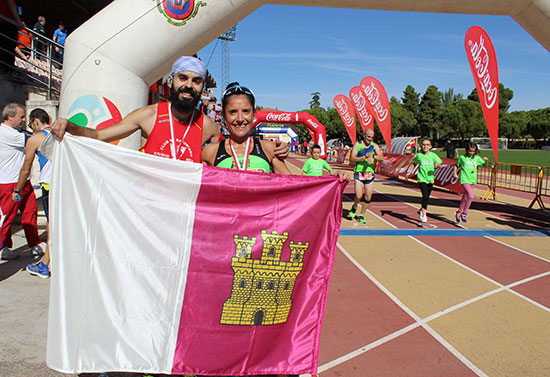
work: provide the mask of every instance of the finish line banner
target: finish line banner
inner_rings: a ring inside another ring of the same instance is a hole
[[[62,143],[51,139],[43,148],[54,162],[50,201],[52,272],[48,330],[47,365],[53,369],[67,373],[118,371],[131,372],[212,375],[287,374],[316,374],[321,324],[342,212],[341,197],[345,185],[335,177],[302,177],[243,172],[160,158],[89,139],[67,135]]]
[[[391,177],[406,179],[408,174],[408,178],[417,179],[418,165],[413,164],[412,161],[414,155],[390,154],[384,153],[384,160],[377,164],[376,173]],[[442,158],[443,163],[441,168],[436,167],[434,173],[434,186],[435,186],[447,189],[457,193],[463,193],[463,189],[458,180],[453,177],[453,167],[456,163],[457,159],[446,158]]]

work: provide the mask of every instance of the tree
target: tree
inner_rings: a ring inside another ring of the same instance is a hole
[[[442,104],[443,108],[446,108],[453,103],[463,99],[463,95],[459,93],[455,94],[454,95],[454,91],[452,88],[448,88],[442,95]]]
[[[442,95],[434,85],[430,85],[427,89],[421,100],[417,119],[422,136],[429,136],[430,139],[433,139],[440,124],[439,119],[442,109],[441,99]]]
[[[527,130],[532,137],[536,139],[550,139],[550,108],[546,108],[542,109],[529,111],[529,120],[527,124]]]
[[[512,90],[508,88],[504,87],[503,83],[499,83],[499,117],[503,117],[508,110],[510,106],[509,102],[510,102],[514,94]],[[479,96],[476,88],[474,88],[468,98],[470,100],[479,102]]]
[[[405,108],[399,101],[396,97],[391,97],[390,102],[390,107],[392,130],[392,134],[396,136],[415,136],[417,132],[417,121],[413,113]]]
[[[310,109],[320,108],[320,92],[313,92],[315,93],[311,93],[312,97],[312,99],[309,103],[310,107]]]
[[[529,116],[526,112],[520,111],[516,111],[518,112],[513,112],[502,117],[499,121],[499,135],[510,139],[519,138],[523,136],[527,129],[527,124],[529,120]]]
[[[403,97],[401,98],[404,109],[409,111],[416,117],[419,110],[420,96],[411,85],[407,85],[407,86],[403,92]]]
[[[445,136],[446,138],[455,137],[459,137],[463,140],[476,136],[485,136],[487,133],[482,114],[480,103],[470,100],[460,100],[453,103],[443,110],[441,114],[441,121],[442,125],[441,130],[441,136]]]

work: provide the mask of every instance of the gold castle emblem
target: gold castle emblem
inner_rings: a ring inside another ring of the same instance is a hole
[[[234,235],[234,240],[236,251],[231,263],[234,274],[231,296],[224,302],[220,323],[230,325],[267,325],[278,324],[286,322],[292,306],[291,298],[296,279],[303,267],[303,257],[309,246],[309,242],[298,242],[290,241],[291,256],[289,261],[281,261],[281,255],[283,247],[288,238],[288,233],[278,234],[277,230],[269,233],[265,230],[261,230],[261,236],[263,243],[261,259],[251,259],[252,249],[256,242],[256,237]]]

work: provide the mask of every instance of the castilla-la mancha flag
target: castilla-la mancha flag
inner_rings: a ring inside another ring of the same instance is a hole
[[[472,26],[467,32],[465,38],[465,46],[466,52],[477,90],[487,127],[495,159],[498,162],[498,144],[499,122],[499,92],[498,69],[497,61],[495,51],[491,40],[485,30],[478,26]]]
[[[61,143],[50,137],[43,149],[54,162],[50,199],[52,273],[48,331],[47,365],[53,369],[67,373],[116,371],[173,374],[221,375],[292,374],[316,374],[321,324],[341,217],[341,197],[344,186],[336,177],[306,177],[243,172],[160,158],[94,140],[67,135]]]
[[[339,114],[347,131],[349,136],[353,145],[356,141],[356,124],[355,113],[353,105],[349,99],[344,95],[339,94],[333,99],[333,103]]]

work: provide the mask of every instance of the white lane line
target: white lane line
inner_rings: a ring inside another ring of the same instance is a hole
[[[338,243],[338,247],[349,260],[383,292],[403,310],[412,317],[415,323],[407,326],[399,330],[380,339],[319,367],[319,372],[322,372],[353,358],[358,356],[379,345],[383,344],[420,326],[421,326],[427,331],[458,359],[475,373],[480,376],[487,376],[486,374],[443,338],[425,322],[427,321],[422,319],[403,303],[384,286],[369,272],[358,262],[347,251],[343,246]]]
[[[521,252],[536,258],[550,263],[550,259],[548,259],[543,257],[524,250],[522,249],[506,243],[489,236],[484,236],[484,237],[489,239],[502,245],[513,249],[517,251]]]

